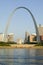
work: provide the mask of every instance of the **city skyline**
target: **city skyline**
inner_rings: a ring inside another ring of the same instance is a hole
[[[22,0],[17,0],[19,1],[15,0],[11,1],[13,0],[3,0],[5,1],[1,0],[0,3],[0,33],[3,32],[4,34],[4,32],[8,18],[10,14],[11,12],[12,14],[12,12],[16,7],[23,6],[28,7],[26,8],[30,9],[34,16],[36,20],[37,24],[37,25],[42,24],[43,24],[42,20],[43,21],[42,15],[43,16],[42,12],[43,14],[43,0],[38,1],[40,0],[37,1],[37,0],[36,1],[32,0],[34,1],[30,0],[24,0],[26,1]],[[12,20],[9,27],[8,33],[13,32],[14,33],[16,38],[24,38],[25,31],[27,31],[31,33],[34,33],[35,31],[34,24],[32,19],[30,15],[31,14],[27,14],[29,13],[23,9],[21,9],[17,11],[16,12],[12,18]]]

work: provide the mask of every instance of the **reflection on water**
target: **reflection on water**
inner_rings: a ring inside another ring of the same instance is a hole
[[[43,49],[0,49],[0,65],[43,65]]]

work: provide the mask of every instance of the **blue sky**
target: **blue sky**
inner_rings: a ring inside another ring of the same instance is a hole
[[[38,26],[39,24],[43,25],[43,0],[0,0],[0,33],[4,33],[4,32],[8,18],[9,16],[16,7],[23,6],[29,8],[27,9],[31,9],[30,10],[33,14],[36,20]],[[34,24],[32,19],[30,15],[27,11],[23,9],[18,9],[20,10],[16,11],[12,18],[11,22],[9,26],[8,33],[14,33],[14,37],[15,39],[20,38],[24,39],[25,35],[25,33],[26,31],[30,33],[34,33],[35,31]]]

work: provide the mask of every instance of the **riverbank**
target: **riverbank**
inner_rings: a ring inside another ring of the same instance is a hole
[[[43,46],[35,46],[35,44],[12,44],[9,46],[0,46],[0,49],[8,49],[19,48],[29,48],[32,49],[30,48],[35,49],[43,49]]]

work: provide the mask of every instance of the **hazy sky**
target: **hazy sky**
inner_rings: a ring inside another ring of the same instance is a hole
[[[42,24],[43,26],[43,0],[0,0],[0,33],[4,33],[4,32],[8,18],[9,16],[16,7],[23,6],[29,8],[27,9],[31,9],[30,10],[33,14],[36,20],[37,24],[37,25]],[[24,38],[25,34],[25,30],[26,31],[30,33],[34,33],[35,31],[34,24],[32,19],[30,15],[27,11],[23,9],[18,9],[20,10],[16,11],[12,18],[11,22],[9,26],[8,33],[14,33],[15,39],[20,38]]]

